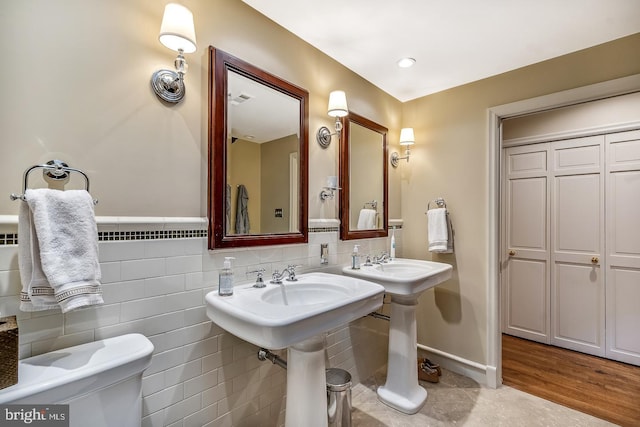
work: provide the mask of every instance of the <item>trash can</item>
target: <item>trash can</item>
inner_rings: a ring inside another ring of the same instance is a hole
[[[328,368],[326,372],[328,411],[328,427],[351,427],[351,412],[352,408],[351,393],[351,376],[349,372],[345,370],[337,368]]]

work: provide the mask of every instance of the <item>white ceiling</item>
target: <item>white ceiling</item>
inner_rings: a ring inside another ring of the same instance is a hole
[[[315,0],[242,0],[247,4],[391,95],[403,102],[606,42],[640,32],[640,0]],[[397,60],[405,56],[414,57],[417,62],[412,68],[402,69],[396,66]]]

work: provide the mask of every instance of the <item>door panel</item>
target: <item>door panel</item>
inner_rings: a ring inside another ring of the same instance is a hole
[[[552,343],[564,347],[597,355],[604,356],[604,300],[602,296],[602,280],[599,266],[593,266],[556,262],[554,270],[555,274],[552,281],[554,292],[552,299],[554,332]]]
[[[640,130],[607,135],[607,230],[606,289],[607,303],[606,312],[607,334],[606,357],[640,366],[640,188]]]
[[[507,148],[505,152],[505,160],[506,182],[504,186],[504,217],[508,219],[503,223],[503,246],[505,250],[502,266],[503,318],[503,332],[544,343],[549,343],[549,226],[549,184],[547,168],[549,144],[539,144],[534,146]]]
[[[605,302],[604,282],[600,266],[604,245],[604,137],[598,136],[556,142],[551,145],[554,159],[551,212],[552,234],[551,255],[551,344],[601,356],[605,354],[605,326],[604,322]]]
[[[505,273],[506,279],[509,284],[506,288],[507,311],[505,312],[506,322],[506,332],[520,337],[542,342],[548,342],[548,321],[545,313],[549,296],[547,289],[548,279],[547,262],[543,260],[523,259],[511,259],[508,263]]]

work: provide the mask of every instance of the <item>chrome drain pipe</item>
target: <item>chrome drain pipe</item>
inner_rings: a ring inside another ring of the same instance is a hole
[[[377,319],[381,319],[383,320],[390,321],[390,316],[385,315],[377,312],[373,312],[368,314],[368,315]]]
[[[262,361],[268,360],[286,370],[287,368],[287,362],[282,358],[266,349],[262,348],[258,351],[257,358]]]

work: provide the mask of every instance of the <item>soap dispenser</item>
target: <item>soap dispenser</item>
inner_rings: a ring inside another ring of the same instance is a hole
[[[351,268],[355,270],[360,269],[360,264],[359,249],[359,245],[354,245],[352,256],[352,264]]]
[[[234,285],[233,280],[233,272],[231,268],[231,261],[235,257],[225,257],[223,268],[219,274],[219,290],[218,294],[221,296],[228,296],[233,295],[233,289]]]

